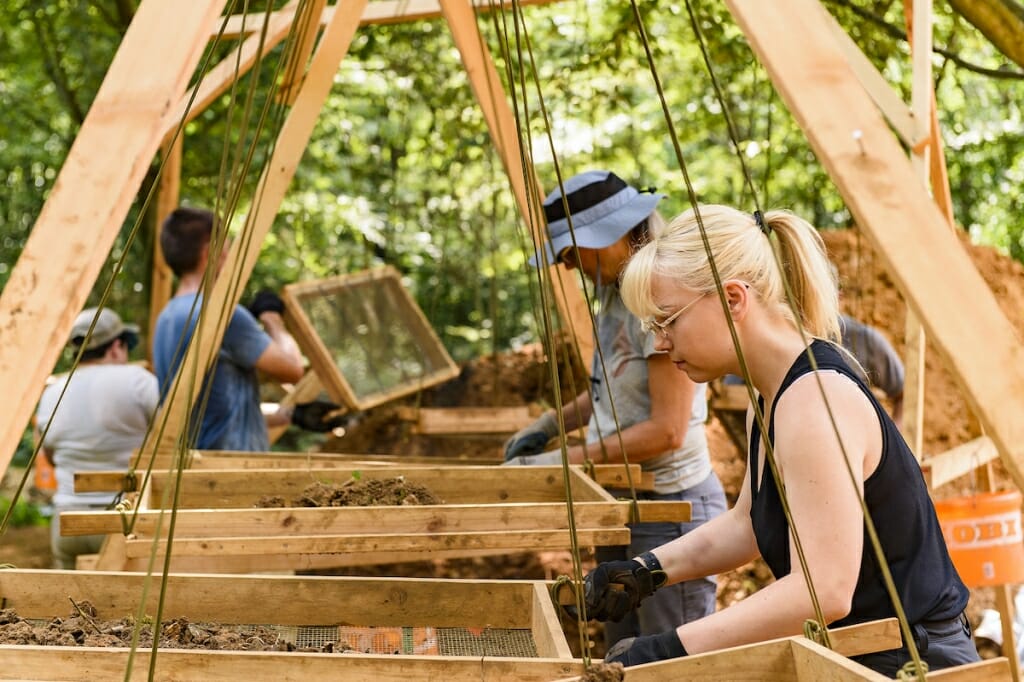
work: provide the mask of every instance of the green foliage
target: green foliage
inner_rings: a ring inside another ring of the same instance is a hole
[[[537,273],[525,263],[530,243],[459,58],[443,20],[363,28],[357,34],[257,264],[249,290],[388,264],[398,269],[453,356],[462,359],[537,338]],[[516,31],[511,14],[498,21],[482,12],[479,23],[522,122],[521,133],[535,161],[544,194],[556,184],[552,146],[563,178],[592,166],[613,169],[629,181],[667,193],[661,212],[670,216],[688,207],[685,187],[630,4],[604,0],[571,0],[524,10],[525,30]],[[125,0],[16,0],[0,6],[0,103],[7,114],[0,122],[0,286],[5,280],[42,206],[127,22]],[[1022,80],[987,76],[937,56],[933,63],[956,215],[972,235],[1024,259]],[[711,61],[733,117],[743,157],[762,204],[792,208],[823,227],[848,225],[850,213],[722,3],[695,3]],[[651,49],[690,177],[700,200],[754,207],[683,3],[661,0],[641,4]],[[182,191],[184,203],[234,209],[236,228],[251,207],[260,171],[285,112],[271,98],[283,46],[279,46],[249,75],[187,126]],[[900,2],[825,0],[825,5],[909,100],[910,67]],[[128,229],[139,219],[140,199],[111,254],[110,266],[128,248],[126,268],[112,285],[112,303],[127,317],[146,323],[153,228],[151,216],[144,216],[139,237],[127,248]],[[1006,66],[1006,59],[944,3],[936,3],[935,45],[969,63],[995,70]],[[89,300],[95,302],[113,271],[107,266]],[[227,55],[232,43],[209,48],[213,60]],[[143,199],[155,177],[154,167],[139,195]],[[252,1],[247,11],[262,12],[267,3]]]
[[[48,525],[49,519],[42,514],[37,506],[20,498],[15,504],[9,523],[10,527],[21,527],[41,525]],[[4,497],[0,497],[0,518],[6,515],[10,509],[11,504],[10,499]]]

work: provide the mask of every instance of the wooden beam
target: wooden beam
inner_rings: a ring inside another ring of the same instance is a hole
[[[171,102],[182,93],[206,45],[208,26],[223,10],[224,0],[199,3],[182,3],[177,0],[144,0],[137,10],[11,275],[0,295],[0,333],[4,338],[0,354],[0,384],[10,398],[0,416],[0,471],[5,471],[77,316],[90,293],[160,142]]]
[[[323,389],[322,385],[314,369],[309,369],[300,381],[296,383],[291,391],[281,400],[280,405],[291,407],[299,403],[308,402],[317,398]],[[272,445],[287,431],[288,425],[284,425],[269,428],[269,441]]]
[[[360,22],[360,26],[396,24],[428,19],[436,19],[442,16],[440,6],[437,0],[381,0],[368,3]],[[266,14],[262,13],[239,14],[229,17],[222,36],[223,39],[237,39],[260,30]],[[496,6],[500,6],[504,10],[510,10],[512,6],[511,0],[473,0],[474,8],[485,12]],[[516,3],[521,6],[547,5],[559,0],[520,0]],[[335,10],[335,6],[327,6],[322,12],[320,21],[323,25],[329,22]],[[211,27],[211,39],[220,32],[223,20],[219,18]],[[294,7],[280,10],[271,14],[272,20],[281,14],[288,13],[294,14]]]
[[[155,666],[157,680],[195,680],[198,673],[202,679],[242,682],[261,680],[299,681],[304,680],[372,680],[376,682],[407,682],[411,680],[442,680],[448,682],[542,682],[584,673],[583,661],[576,659],[431,656],[415,655],[331,654],[287,652],[213,651],[160,649]],[[20,679],[59,679],[71,682],[88,682],[125,679],[130,650],[125,648],[27,646],[0,646],[5,664],[5,673]],[[130,681],[146,682],[151,651],[140,647],[135,653]]]
[[[912,310],[908,310],[905,323],[905,349],[904,364],[906,368],[903,395],[903,434],[919,461],[923,455],[924,408],[927,338],[918,316]],[[933,94],[931,62],[932,42],[932,0],[904,0],[904,15],[912,53],[912,94],[911,112],[918,126],[929,126]],[[911,165],[925,187],[929,187],[929,145],[914,145],[911,149]]]
[[[934,489],[966,474],[998,457],[999,453],[994,443],[990,438],[983,436],[921,461],[921,466],[929,482],[929,487]]]
[[[302,80],[306,65],[312,52],[321,24],[320,19],[327,0],[309,0],[299,6],[299,15],[295,17],[293,32],[295,42],[290,46],[288,61],[283,74],[278,94],[279,102],[289,106],[293,105],[298,93],[298,87]]]
[[[184,134],[183,129],[181,133],[173,142],[169,141],[163,145],[163,166],[157,190],[152,256],[153,262],[150,284],[150,298],[148,332],[147,355],[152,363],[152,351],[155,327],[158,316],[171,298],[173,283],[173,273],[165,261],[160,241],[161,224],[179,204]]]
[[[846,202],[903,295],[920,319],[959,383],[1018,486],[1024,488],[1024,377],[1019,368],[1024,367],[1024,346],[986,284],[911,167],[908,159],[874,106],[863,97],[863,91],[821,17],[816,0],[778,0],[770,4],[756,0],[726,0],[732,12]]]
[[[1004,657],[1000,657],[927,673],[926,679],[930,681],[947,682],[1006,682],[1011,679],[1008,660]]]
[[[515,118],[486,42],[480,32],[473,6],[469,0],[440,0],[441,10],[450,28],[471,84],[475,96],[482,109],[491,137],[508,175],[519,210],[533,236],[534,243],[543,244],[547,241],[546,223],[541,210],[541,197],[529,191],[527,173],[532,177],[532,186],[543,188],[532,166],[524,167]],[[562,265],[552,265],[549,269],[554,298],[563,324],[574,341],[584,366],[589,366],[594,350],[593,329],[591,315],[575,276]]]
[[[229,469],[291,469],[307,471],[348,467],[362,471],[371,468],[394,469],[398,467],[405,469],[411,466],[471,466],[479,463],[472,460],[426,456],[385,456],[321,453],[266,453],[194,451],[188,468],[194,470]],[[128,476],[128,472],[123,470],[75,472],[75,492],[136,492],[141,481],[138,476]],[[594,480],[603,487],[620,489],[628,488],[628,479],[624,465],[620,464],[595,464],[593,474]],[[631,464],[629,473],[637,490],[654,490],[653,473],[643,472],[639,464]],[[171,466],[170,461],[157,460],[154,464],[154,470],[165,470]],[[561,470],[560,465],[552,465],[553,469]],[[573,465],[574,468],[582,470],[582,465]]]
[[[809,682],[828,679],[832,682],[862,681],[881,682],[889,680],[886,676],[874,671],[812,641],[804,639],[795,638],[790,641],[792,649],[792,656],[796,674],[796,680]]]
[[[204,537],[175,537],[172,546],[173,556],[228,557],[249,556],[260,557],[309,554],[368,555],[376,563],[375,554],[383,552],[420,553],[423,559],[433,559],[432,553],[439,551],[460,552],[480,550],[529,551],[564,550],[572,546],[572,537],[567,529],[556,530],[472,531],[462,532],[311,535]],[[630,544],[630,530],[624,527],[606,528],[577,528],[577,540],[583,546],[617,546]],[[126,555],[128,559],[149,558],[155,538],[126,539]],[[167,540],[156,540],[158,557],[163,557],[167,550]]]
[[[839,48],[846,58],[859,81],[904,144],[911,148],[926,136],[927,131],[913,116],[908,106],[852,39],[846,31],[824,6],[819,4],[820,9]]]
[[[399,407],[399,417],[404,420],[414,422],[414,431],[419,434],[428,435],[459,434],[501,434],[512,433],[527,426],[535,419],[528,406],[511,407],[424,408],[420,407]]]
[[[165,137],[172,134],[183,120],[186,125],[197,117],[239,78],[250,70],[257,61],[268,53],[288,36],[294,16],[294,6],[273,13],[267,25],[266,35],[261,36],[264,15],[260,13],[258,21],[251,19],[256,27],[238,47],[207,72],[194,96],[191,90],[179,99],[175,110],[176,114],[168,117],[163,133]],[[223,23],[223,18],[218,18],[216,24],[218,31]]]
[[[343,4],[327,27],[301,87],[297,100],[285,120],[255,192],[256,200],[248,214],[244,231],[249,238],[234,240],[223,268],[223,273],[205,299],[201,318],[174,380],[181,388],[170,393],[157,419],[167,424],[163,429],[154,429],[141,451],[172,451],[183,432],[187,417],[201,388],[201,382],[195,382],[191,392],[181,377],[203,376],[214,360],[220,347],[228,317],[217,312],[231,309],[238,303],[242,284],[248,281],[263,242],[268,233],[317,121],[324,102],[330,91],[338,67],[348,50],[367,0],[355,0]]]
[[[277,536],[278,540],[291,536],[355,534],[352,529],[362,529],[368,534],[386,534],[417,533],[530,531],[538,529],[561,530],[568,528],[564,503],[511,503],[506,504],[446,505],[391,507],[288,508],[268,509],[183,509],[176,514],[175,539],[190,538],[238,537],[247,538]],[[61,531],[64,536],[122,533],[122,515],[115,511],[73,511],[61,513]],[[611,527],[630,523],[630,502],[586,502],[575,505],[576,519],[581,528]],[[689,502],[639,502],[641,522],[662,521],[685,522],[689,520]],[[138,511],[133,531],[138,536],[154,536],[164,511]],[[159,532],[166,535],[168,523],[163,523]]]

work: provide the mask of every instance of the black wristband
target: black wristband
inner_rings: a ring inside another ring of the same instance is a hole
[[[667,582],[667,574],[664,570],[658,558],[650,550],[639,555],[638,559],[640,563],[644,564],[651,574],[653,583],[654,590],[658,589]]]

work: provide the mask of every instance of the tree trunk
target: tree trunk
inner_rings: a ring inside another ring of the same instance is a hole
[[[952,8],[974,26],[1006,56],[1020,66],[1024,68],[1024,6],[1016,0],[948,0]]]

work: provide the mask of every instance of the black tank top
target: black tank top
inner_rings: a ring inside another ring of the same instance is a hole
[[[918,464],[899,431],[866,385],[844,360],[839,350],[828,342],[817,340],[810,345],[819,369],[836,371],[853,380],[871,402],[882,426],[882,453],[877,469],[864,481],[864,496],[908,620],[912,624],[955,617],[965,609],[969,594],[951,562],[929,494]],[[749,441],[749,461],[752,526],[760,553],[777,579],[791,572],[789,530],[771,468],[765,465],[760,488],[756,486],[760,430],[755,420]],[[836,627],[895,616],[870,540],[865,529],[860,570],[850,614],[832,624]],[[768,425],[770,441],[774,444],[775,407],[784,391],[800,377],[813,371],[807,355],[802,352],[785,377],[774,400]],[[764,398],[759,398],[759,406],[764,409]]]

